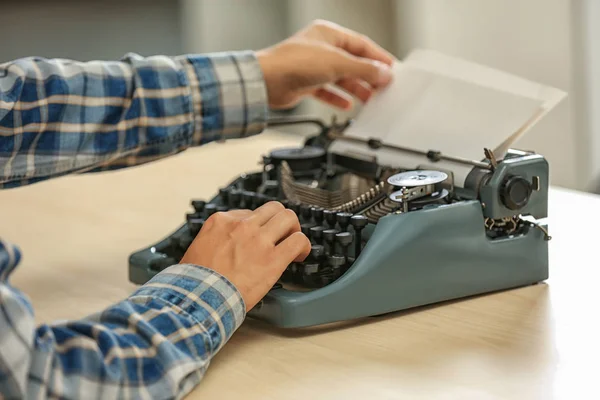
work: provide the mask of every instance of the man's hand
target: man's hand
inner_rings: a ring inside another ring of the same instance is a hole
[[[219,273],[229,280],[240,292],[248,310],[252,309],[278,280],[288,265],[294,261],[302,261],[310,254],[311,244],[307,237],[301,232],[298,218],[294,212],[284,208],[282,204],[277,202],[269,202],[253,211],[243,210],[215,213],[208,219],[180,262],[203,266]]]
[[[274,46],[257,52],[257,56],[265,78],[270,106],[275,109],[289,108],[294,106],[304,97],[311,95],[329,104],[346,110],[352,106],[352,97],[344,92],[352,94],[365,103],[370,98],[374,91],[387,85],[391,79],[390,67],[394,61],[394,57],[364,36],[326,21],[316,21],[308,27],[286,40]]]

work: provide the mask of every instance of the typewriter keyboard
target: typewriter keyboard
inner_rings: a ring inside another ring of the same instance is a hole
[[[367,216],[331,210],[283,200],[282,204],[298,216],[302,232],[310,239],[312,246],[310,255],[303,261],[289,265],[281,278],[279,283],[288,284],[301,288],[318,288],[329,284],[345,273],[359,255],[366,241],[363,232],[368,223]],[[253,210],[276,198],[250,191],[228,188],[220,190],[217,204],[198,200],[191,201],[193,212],[186,214],[186,227],[170,237],[167,247],[160,249],[167,257],[155,259],[150,267],[159,271],[179,261],[196,236],[200,231],[205,221],[213,214],[217,212],[243,208]]]

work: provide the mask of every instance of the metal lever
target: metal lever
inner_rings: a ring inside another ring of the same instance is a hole
[[[267,126],[283,126],[288,125],[309,124],[313,124],[318,126],[323,130],[327,128],[327,126],[322,120],[314,118],[298,117],[270,117],[267,122]]]
[[[491,169],[493,172],[497,167],[497,162],[496,158],[494,154],[490,149],[486,148],[484,150],[485,157],[490,161]]]
[[[452,162],[484,169],[491,169],[490,164],[483,162],[473,160],[469,160],[464,158],[444,155],[437,151],[429,150],[431,151],[424,151],[398,146],[382,142],[380,139],[366,139],[358,137],[338,134],[339,133],[329,132],[328,135],[329,139],[334,140],[338,140],[363,144],[375,150],[382,148],[414,154],[423,156],[432,161],[438,161],[442,160]]]

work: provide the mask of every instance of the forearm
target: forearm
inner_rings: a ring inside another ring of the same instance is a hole
[[[266,90],[260,66],[251,52],[217,54],[174,57],[159,56],[146,58],[131,55],[118,62],[80,62],[34,58],[17,60],[0,66],[0,187],[13,187],[71,173],[106,170],[145,163],[179,152],[187,148],[223,139],[244,137],[263,131],[267,116]]]
[[[6,283],[7,271],[5,267],[0,287],[0,305],[4,312],[0,314],[0,393],[7,398],[76,398],[84,394],[93,394],[94,398],[148,397],[155,398],[178,398],[186,394],[200,382],[211,360],[244,320],[245,306],[239,293],[228,281],[212,271],[192,265],[175,265],[156,275],[154,279],[140,288],[130,297],[89,318],[53,325],[45,325],[35,328],[31,306],[23,294]]]

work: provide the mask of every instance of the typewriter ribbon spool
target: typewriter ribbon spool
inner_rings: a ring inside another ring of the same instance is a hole
[[[399,189],[389,195],[390,200],[401,203],[404,212],[408,212],[410,204],[417,205],[423,205],[431,202],[440,200],[448,195],[448,191],[440,187],[440,184],[448,179],[448,175],[442,171],[422,170],[415,170],[396,174],[388,178],[387,182],[392,186]]]

